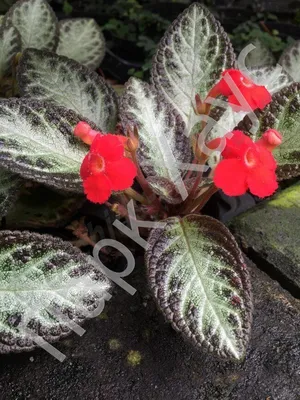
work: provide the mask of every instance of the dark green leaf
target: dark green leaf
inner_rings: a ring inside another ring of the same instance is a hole
[[[195,344],[221,356],[240,360],[244,357],[250,330],[252,305],[248,271],[236,241],[224,225],[210,217],[195,215],[189,215],[181,219],[177,217],[165,219],[166,227],[159,229],[155,229],[150,233],[146,257],[150,286],[159,306],[167,320],[172,323],[172,326]]]
[[[54,342],[71,333],[69,320],[81,324],[88,316],[105,298],[110,287],[108,279],[94,266],[90,262],[89,258],[69,243],[50,236],[27,232],[0,231],[0,353],[27,351],[37,346],[35,336],[42,338],[48,342]]]

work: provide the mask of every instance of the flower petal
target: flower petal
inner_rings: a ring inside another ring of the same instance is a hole
[[[89,177],[91,173],[90,168],[90,153],[88,153],[85,157],[81,165],[80,171],[80,175],[83,180]]]
[[[224,193],[230,196],[237,196],[242,195],[246,192],[248,187],[246,182],[247,174],[247,169],[244,165],[242,161],[237,159],[229,159],[227,160],[222,160],[217,166],[214,173],[214,182],[217,187],[223,190]]]
[[[275,171],[277,167],[277,164],[275,159],[272,153],[268,150],[262,146],[258,145],[255,147],[257,148],[259,160],[263,168],[269,169],[270,170]]]
[[[243,158],[247,150],[254,147],[254,144],[250,138],[241,131],[237,130],[235,130],[225,135],[227,136],[226,137],[226,146],[223,151],[222,154],[223,158],[227,159],[230,158]]]
[[[117,191],[126,189],[132,186],[134,179],[137,174],[137,169],[134,163],[129,159],[124,156],[121,160],[111,163],[106,164],[105,172],[107,176],[111,183],[112,190]]]
[[[238,112],[243,111],[249,112],[255,110],[257,107],[257,103],[253,100],[251,92],[251,89],[246,88],[242,87],[239,87],[240,94],[239,99],[233,94],[228,97],[228,101],[230,106],[232,107],[234,111]]]
[[[254,168],[248,175],[247,178],[247,183],[252,194],[262,198],[270,196],[275,192],[278,187],[277,178],[275,172],[267,168]]]
[[[270,103],[272,99],[272,97],[268,90],[263,86],[257,86],[257,85],[251,90],[251,94],[252,98],[256,105],[256,108],[264,109],[266,105]]]
[[[237,87],[239,87],[242,83],[243,78],[243,74],[238,70],[234,69],[230,69],[223,71],[221,80],[218,84],[218,86],[219,90],[222,95],[227,96],[231,95],[233,93],[232,89],[225,79],[224,77],[227,75],[231,76],[230,77],[234,82]],[[229,83],[229,78],[228,81]]]
[[[92,152],[100,155],[107,161],[113,162],[118,160],[123,157],[124,153],[124,146],[117,135],[109,134],[104,135],[97,135],[93,141],[90,150]]]
[[[84,189],[84,193],[86,194],[88,200],[95,203],[99,203],[101,204],[107,201],[109,198],[111,194],[111,186],[110,182],[107,177],[103,174],[102,175],[92,176],[91,176],[84,180],[83,185]]]

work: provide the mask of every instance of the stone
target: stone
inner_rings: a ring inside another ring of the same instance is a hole
[[[84,325],[86,332],[82,337],[73,335],[55,346],[68,357],[61,363],[41,349],[29,354],[22,354],[1,356],[0,375],[0,398],[7,400],[80,400],[266,400],[300,400],[300,301],[295,299],[275,282],[251,263],[248,263],[253,283],[254,315],[252,335],[245,361],[240,365],[231,362],[219,360],[198,350],[188,343],[165,322],[149,293],[145,276],[145,268],[142,257],[137,263],[134,272],[126,279],[138,291],[133,297],[120,288],[116,288],[104,311],[106,317],[93,319]]]
[[[284,190],[270,200],[262,203],[249,211],[239,216],[232,221],[229,226],[233,232],[243,248],[250,258],[258,262],[266,268],[272,277],[276,278],[297,297],[300,298],[300,182]]]

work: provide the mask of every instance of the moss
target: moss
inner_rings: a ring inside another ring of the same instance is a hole
[[[117,350],[121,348],[122,347],[121,343],[118,339],[114,338],[110,339],[108,343],[110,350]]]
[[[273,207],[288,208],[295,207],[299,207],[300,209],[300,183],[297,183],[280,193],[273,199],[268,202],[268,205]]]
[[[128,354],[127,355],[127,362],[132,366],[136,366],[140,364],[142,359],[141,353],[138,351],[130,350]]]

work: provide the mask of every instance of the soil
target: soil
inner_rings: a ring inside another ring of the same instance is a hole
[[[61,363],[41,349],[31,353],[5,356],[1,357],[0,376],[0,399],[11,400],[38,399],[49,400],[68,399],[105,400],[264,400],[300,400],[300,301],[295,299],[278,284],[249,262],[252,277],[254,304],[255,309],[252,336],[245,361],[242,365],[221,361],[194,348],[169,326],[158,311],[147,289],[143,259],[139,257],[134,271],[128,279],[129,283],[138,290],[133,297],[120,288],[116,287],[112,298],[99,318],[91,320],[85,324],[86,333],[81,337],[74,335],[55,346],[68,357]]]

